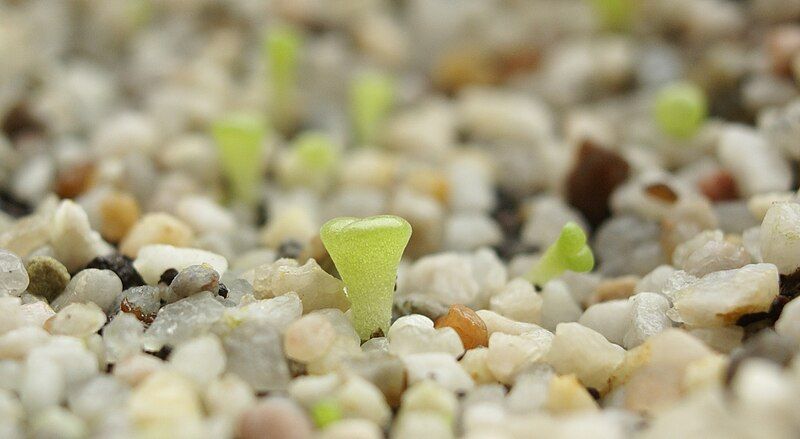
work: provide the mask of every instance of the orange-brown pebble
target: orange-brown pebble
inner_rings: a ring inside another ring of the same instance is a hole
[[[437,88],[448,93],[454,93],[463,88],[470,85],[476,85],[491,84],[497,82],[497,74],[489,55],[473,47],[456,49],[444,54],[437,62],[432,73],[432,79]]]
[[[100,212],[102,220],[101,234],[103,238],[110,242],[115,243],[124,238],[129,231],[138,220],[140,216],[140,211],[139,204],[133,196],[127,193],[121,192],[112,192],[103,199],[100,204]]]
[[[650,185],[645,188],[645,192],[650,196],[669,204],[674,204],[678,199],[677,193],[671,188],[666,184],[662,183],[655,183]]]
[[[450,327],[456,331],[461,339],[465,349],[468,350],[480,346],[488,346],[488,333],[486,325],[482,319],[470,308],[466,306],[458,304],[451,305],[451,306],[446,314],[438,318],[435,322],[435,328]]]
[[[626,299],[634,294],[635,287],[640,278],[633,275],[628,275],[602,281],[596,286],[594,293],[584,300],[584,305],[588,307],[594,304],[611,300]]]
[[[698,185],[702,193],[713,202],[736,200],[739,196],[738,189],[735,181],[732,175],[725,170],[721,170],[710,175],[700,180]]]
[[[60,171],[55,185],[55,191],[58,196],[62,198],[75,198],[91,187],[94,181],[95,168],[93,163],[83,163],[66,170]]]
[[[772,30],[766,38],[767,44],[767,52],[772,69],[775,74],[787,76],[791,74],[791,66],[793,57],[800,52],[800,26],[792,25],[785,25]]]

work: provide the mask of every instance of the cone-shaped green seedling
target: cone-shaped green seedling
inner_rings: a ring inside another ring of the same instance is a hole
[[[702,125],[706,118],[708,110],[706,97],[702,89],[691,83],[677,83],[666,86],[657,93],[654,108],[656,122],[665,133],[675,138],[685,139],[693,136]]]
[[[339,160],[340,151],[338,145],[334,144],[327,135],[317,132],[307,132],[297,137],[292,148],[282,163],[279,174],[284,184],[291,186],[297,185],[307,187],[319,191],[323,191],[329,186],[331,179]]]
[[[303,41],[300,33],[294,28],[287,26],[280,26],[270,30],[267,34],[264,45],[264,51],[268,61],[270,78],[270,86],[272,98],[271,105],[271,113],[273,121],[278,127],[286,128],[293,123],[297,112],[296,103],[297,94],[298,62]]]
[[[348,298],[351,304],[352,321],[357,332],[363,341],[378,333],[387,334],[391,318],[394,289],[399,262],[412,233],[411,225],[401,217],[388,215],[361,218],[343,217],[332,219],[323,225],[320,232],[321,240],[328,251],[345,285]]]
[[[230,189],[230,196],[235,199],[247,203],[255,201],[261,170],[263,155],[262,143],[266,134],[266,129],[259,116],[248,114],[239,114],[226,117],[214,123],[212,129],[212,133],[218,147],[221,165]]]
[[[541,286],[550,280],[560,275],[567,270],[578,272],[588,272],[594,267],[594,257],[591,249],[587,244],[587,239],[583,230],[573,222],[568,222],[562,229],[561,233],[556,242],[548,248],[537,263],[526,276],[528,280],[537,285]]]
[[[323,428],[342,419],[342,413],[340,405],[334,400],[330,398],[324,398],[311,406],[310,413],[313,421],[318,428]]]
[[[355,79],[350,89],[350,109],[357,140],[362,145],[369,145],[373,144],[394,102],[395,94],[393,81],[390,77],[377,73],[372,72],[363,74]]]

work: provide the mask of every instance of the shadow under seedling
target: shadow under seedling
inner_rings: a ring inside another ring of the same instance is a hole
[[[334,263],[346,287],[347,296],[350,301],[353,325],[362,340],[367,340],[376,332],[388,333],[392,312],[393,296],[398,266],[412,232],[410,224],[404,218],[388,215],[363,218],[343,217],[333,219],[324,224],[320,231],[320,236]]]

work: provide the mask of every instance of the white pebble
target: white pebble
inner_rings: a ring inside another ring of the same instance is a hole
[[[227,261],[223,256],[203,250],[190,248],[180,248],[169,245],[153,244],[141,247],[133,264],[147,284],[156,285],[163,272],[170,268],[180,271],[192,265],[207,263],[221,276],[225,273],[228,267]]]

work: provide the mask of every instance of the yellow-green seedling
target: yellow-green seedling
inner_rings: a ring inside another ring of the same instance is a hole
[[[330,220],[323,225],[320,231],[321,240],[331,257],[345,285],[347,296],[351,305],[351,317],[355,328],[362,340],[366,340],[377,334],[387,334],[391,319],[394,289],[398,266],[412,232],[411,226],[405,219],[390,215],[380,215],[365,218],[341,217]]]
[[[680,139],[685,139],[693,136],[703,124],[707,116],[708,108],[705,93],[696,85],[689,83],[676,83],[665,86],[657,93],[654,106],[654,115],[657,123],[661,130],[670,136]]]
[[[280,176],[284,184],[304,186],[320,191],[327,188],[338,163],[340,155],[340,148],[326,135],[319,132],[307,132],[298,136],[282,162],[280,169]]]
[[[374,72],[368,72],[357,77],[351,85],[350,94],[350,108],[352,120],[358,142],[363,145],[373,145],[393,105],[395,97],[394,80],[388,76]]]
[[[270,80],[269,86],[271,93],[271,114],[273,122],[278,127],[287,128],[294,123],[294,119],[297,113],[298,75],[298,66],[301,48],[303,43],[302,35],[295,28],[288,26],[279,26],[269,30],[265,38],[264,49],[265,55],[268,61]]]
[[[310,411],[311,417],[316,426],[321,429],[342,419],[342,411],[338,402],[330,398],[324,398],[312,405]]]
[[[589,272],[594,266],[594,257],[591,249],[587,244],[587,238],[585,233],[575,222],[569,222],[564,225],[556,242],[549,246],[538,262],[525,276],[528,280],[537,285],[542,286],[550,280],[559,276],[564,272],[568,270],[576,272]]]
[[[613,31],[625,31],[630,29],[633,21],[637,0],[590,0],[590,3],[601,24],[607,29]]]
[[[266,127],[259,116],[252,114],[233,114],[215,122],[212,127],[212,134],[218,147],[221,165],[230,189],[230,198],[250,204],[255,201],[261,173],[261,168],[263,157],[263,142],[266,135]]]

